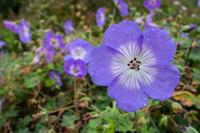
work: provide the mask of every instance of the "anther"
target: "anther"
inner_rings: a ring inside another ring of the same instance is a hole
[[[142,63],[135,58],[132,59],[134,60],[130,60],[130,62],[126,65],[131,69],[140,70],[140,68],[139,68],[141,64]]]

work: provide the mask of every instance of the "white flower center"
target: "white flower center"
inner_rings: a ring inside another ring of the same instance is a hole
[[[79,59],[83,60],[85,57],[87,53],[86,52],[82,47],[76,47],[71,51],[71,55],[75,58],[73,59]]]
[[[57,49],[59,47],[59,43],[57,39],[53,38],[51,40],[51,44],[55,46]]]
[[[150,3],[152,5],[156,4],[156,0],[151,0]]]
[[[70,73],[76,76],[80,73],[80,68],[78,66],[72,65],[70,68]]]
[[[132,43],[129,43],[125,45],[120,45],[122,46],[118,48],[118,51],[122,54],[118,54],[112,58],[111,69],[114,76],[119,77],[119,81],[120,81],[122,85],[124,85],[129,88],[135,89],[140,88],[140,84],[142,84],[146,85],[152,83],[154,79],[154,75],[158,72],[157,71],[154,67],[151,66],[154,65],[156,63],[156,59],[154,55],[154,54],[150,48],[139,48],[136,44]]]

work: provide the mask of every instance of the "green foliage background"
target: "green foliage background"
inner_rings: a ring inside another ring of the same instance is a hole
[[[96,46],[101,43],[105,29],[113,23],[119,22],[123,19],[128,19],[135,20],[147,16],[148,12],[143,6],[143,1],[137,0],[127,0],[129,7],[129,15],[125,18],[120,17],[118,10],[111,0],[16,0],[0,0],[0,21],[7,19],[16,21],[24,18],[30,21],[33,35],[33,41],[28,45],[21,44],[18,37],[9,31],[3,28],[2,23],[0,25],[0,40],[4,40],[8,44],[6,48],[0,49],[5,53],[0,55],[0,99],[5,98],[3,109],[0,115],[0,132],[5,133],[69,133],[73,132],[92,133],[136,132],[147,133],[197,133],[200,129],[200,71],[200,7],[197,7],[197,0],[162,0],[162,6],[156,13],[154,20],[156,24],[169,30],[175,41],[181,45],[177,47],[177,52],[174,61],[181,73],[181,81],[172,98],[163,102],[150,100],[147,107],[134,113],[127,113],[116,108],[116,103],[107,95],[105,87],[98,87],[91,83],[89,76],[84,79],[76,80],[63,73],[63,55],[58,55],[53,63],[47,64],[43,63],[40,67],[33,65],[32,62],[35,52],[33,50],[41,45],[44,32],[48,29],[53,29],[55,32],[64,33],[63,24],[67,19],[71,19],[75,24],[76,29],[70,36],[65,36],[65,40],[67,44],[74,38],[80,37],[90,42]],[[98,8],[102,6],[106,8],[106,26],[102,29],[96,28],[95,17],[95,13]],[[57,86],[55,81],[51,80],[48,75],[51,70],[56,70],[62,73],[62,80],[65,84],[61,87]],[[196,29],[190,32],[187,30],[189,24],[193,24],[198,25]],[[182,37],[182,32],[188,33],[188,37]]]

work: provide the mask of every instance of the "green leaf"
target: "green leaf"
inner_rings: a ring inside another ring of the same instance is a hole
[[[189,128],[188,126],[185,132],[186,133],[199,133],[195,128],[190,126]]]
[[[65,115],[63,116],[61,121],[62,121],[61,125],[64,126],[69,126],[74,125],[74,122],[78,119],[76,115]]]

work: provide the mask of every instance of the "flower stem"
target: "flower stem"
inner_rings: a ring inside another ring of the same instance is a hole
[[[150,122],[151,122],[153,126],[156,130],[157,133],[160,133],[157,127],[150,114],[149,113]]]
[[[78,93],[77,84],[77,80],[78,79],[74,78],[74,88],[73,86],[74,93],[74,97],[73,95],[74,102],[73,100],[75,108],[75,109],[77,116],[79,116],[79,112],[77,104],[78,104],[77,100],[78,102]]]

